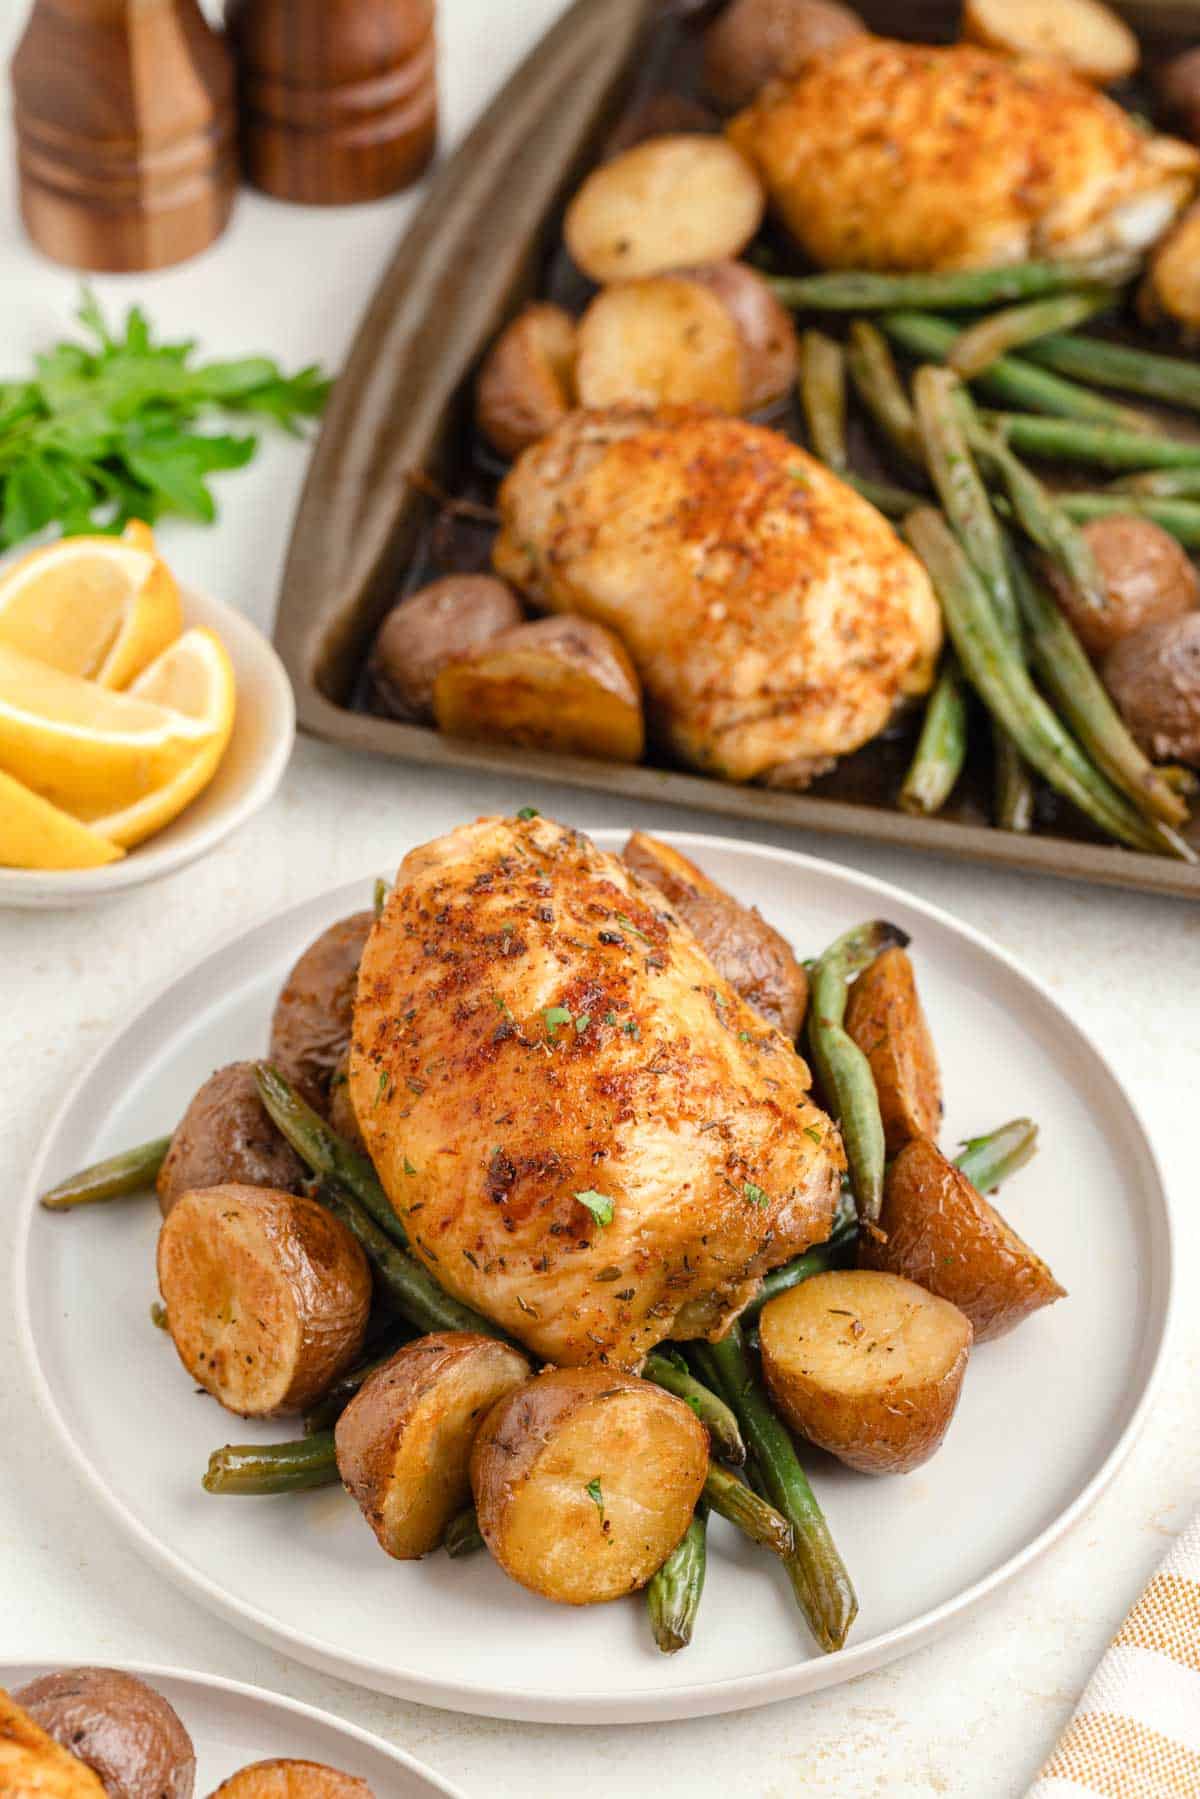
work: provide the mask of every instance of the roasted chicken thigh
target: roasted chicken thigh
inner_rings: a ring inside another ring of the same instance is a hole
[[[550,820],[480,819],[407,855],[362,959],[350,1067],[351,1094],[368,1150],[415,1251],[443,1287],[488,1315],[538,1354],[561,1365],[599,1361],[633,1369],[661,1339],[721,1335],[769,1270],[829,1234],[845,1159],[836,1126],[808,1099],[809,1072],[789,1041],[733,992],[658,892],[583,836]]]
[[[941,616],[925,571],[882,516],[846,484],[778,432],[703,410],[619,408],[574,413],[522,456],[499,491],[502,527],[493,550],[495,568],[539,607],[593,617],[621,637],[642,679],[651,728],[685,762],[728,779],[796,786],[879,733],[901,695],[926,691],[941,642]]]
[[[791,80],[769,84],[729,126],[730,139],[759,169],[775,209],[796,241],[815,262],[831,267],[907,270],[952,269],[1144,249],[1158,238],[1189,199],[1198,179],[1200,156],[1191,145],[1141,130],[1123,109],[1057,63],[1005,56],[972,46],[933,47],[856,35],[811,58]]]

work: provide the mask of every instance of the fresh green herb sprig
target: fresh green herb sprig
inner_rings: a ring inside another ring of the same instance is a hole
[[[88,341],[66,340],[35,358],[32,378],[0,383],[0,550],[57,523],[65,534],[119,530],[133,517],[152,523],[166,512],[209,524],[217,514],[208,478],[216,472],[244,467],[256,453],[258,438],[197,429],[200,420],[223,414],[263,418],[294,434],[322,409],[331,383],[314,364],[288,377],[271,358],[259,356],[224,362],[195,363],[193,341],[157,342],[144,312],[132,307],[120,332],[109,326],[93,294],[86,288],[78,316]]]

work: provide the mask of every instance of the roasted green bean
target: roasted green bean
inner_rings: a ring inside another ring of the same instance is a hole
[[[982,373],[1000,356],[1028,345],[1053,333],[1069,331],[1110,307],[1114,301],[1111,292],[1084,291],[1064,293],[1017,304],[977,321],[961,332],[947,354],[948,365],[964,378],[970,379]]]
[[[168,1136],[155,1139],[94,1164],[66,1178],[41,1196],[41,1205],[54,1212],[128,1196],[152,1189],[172,1139]]]

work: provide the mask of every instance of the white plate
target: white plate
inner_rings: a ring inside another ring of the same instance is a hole
[[[226,604],[188,589],[181,593],[185,627],[205,626],[219,634],[232,660],[237,682],[237,708],[231,740],[212,782],[170,825],[116,862],[95,869],[48,871],[0,868],[0,907],[74,908],[178,870],[210,850],[272,798],[289,760],[295,733],[295,709],[289,678],[271,643],[249,620]]]
[[[108,1664],[144,1678],[175,1708],[192,1739],[197,1754],[196,1796],[209,1795],[222,1780],[253,1761],[278,1758],[318,1761],[368,1782],[376,1799],[465,1799],[459,1790],[404,1753],[374,1736],[327,1713],[264,1690],[218,1677],[137,1663]],[[80,1665],[78,1663],[0,1663],[0,1684],[10,1692],[43,1675]]]
[[[387,1562],[354,1507],[338,1489],[291,1498],[214,1500],[199,1487],[210,1449],[226,1441],[293,1436],[294,1425],[248,1425],[223,1415],[183,1377],[170,1343],[150,1325],[157,1208],[144,1200],[57,1217],[36,1209],[36,1193],[75,1168],[169,1128],[212,1067],[263,1050],[274,996],[293,958],[325,924],[366,902],[368,879],[306,902],[216,950],[156,997],[103,1048],[50,1125],[26,1195],[17,1256],[19,1320],[43,1401],[91,1489],[150,1559],[195,1596],[253,1634],[330,1673],[423,1702],[512,1719],[588,1722],[678,1718],[746,1707],[836,1683],[876,1667],[935,1635],[1025,1568],[1088,1508],[1126,1453],[1147,1408],[1162,1357],[1171,1281],[1170,1225],[1162,1184],[1143,1127],[1100,1052],[1032,979],[972,931],[895,888],[815,859],[719,839],[671,834],[714,877],[763,911],[807,955],[862,918],[885,915],[912,932],[922,990],[946,1074],[946,1144],[1027,1112],[1040,1121],[1043,1149],[1005,1194],[1004,1208],[1050,1262],[1071,1297],[976,1353],[949,1439],[932,1463],[904,1479],[869,1480],[814,1456],[815,1483],[859,1592],[860,1615],[846,1650],[829,1658],[814,1653],[778,1568],[714,1520],[709,1577],[693,1645],[672,1659],[656,1653],[638,1600],[585,1610],[558,1608],[516,1587],[487,1559]],[[610,830],[596,840],[615,849],[623,836]]]

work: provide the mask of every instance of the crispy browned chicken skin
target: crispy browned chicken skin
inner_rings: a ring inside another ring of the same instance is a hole
[[[493,551],[495,567],[540,607],[591,616],[621,636],[642,680],[652,726],[682,760],[731,780],[804,785],[813,773],[879,734],[900,695],[927,689],[941,640],[941,618],[926,573],[883,517],[837,477],[776,431],[702,410],[617,408],[574,413],[521,457],[499,492],[502,527]]]
[[[968,45],[940,48],[862,36],[817,54],[789,81],[770,84],[728,127],[731,140],[759,169],[777,213],[812,260],[831,267],[901,270],[953,269],[1144,248],[1158,238],[1195,188],[1200,160],[1192,145],[1140,131],[1123,109],[1056,63],[1007,57]]]
[[[362,959],[350,1072],[352,1097],[369,1151],[416,1252],[443,1287],[482,1311],[543,1357],[567,1365],[597,1360],[632,1368],[662,1339],[720,1335],[753,1293],[763,1273],[829,1234],[844,1160],[837,1128],[808,1098],[809,1072],[788,1041],[759,1017],[718,974],[658,893],[583,836],[547,820],[491,819],[464,827],[409,854]]]

